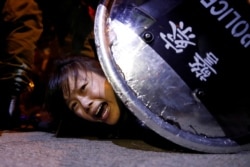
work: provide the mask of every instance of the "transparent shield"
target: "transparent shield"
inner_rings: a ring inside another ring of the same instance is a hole
[[[224,57],[229,51],[223,52],[225,47],[218,48],[219,42],[213,42],[220,36],[210,37],[215,32],[206,26],[212,22],[223,24],[218,19],[223,13],[213,20],[213,14],[208,13],[219,4],[197,1],[173,0],[124,0],[110,1],[106,0],[99,4],[96,15],[95,26],[95,38],[99,60],[106,75],[117,94],[134,115],[150,128],[168,140],[185,147],[199,151],[220,153],[235,152],[249,150],[249,123],[249,98],[245,95],[239,94],[233,89],[242,84],[233,85],[231,80],[232,70],[225,72],[232,63],[232,58],[226,61]],[[249,44],[235,40],[230,33],[228,33],[230,45],[235,45],[235,51],[250,54]],[[237,99],[233,107],[228,105],[232,99],[240,95],[242,98]],[[229,85],[235,86],[228,93],[228,89],[223,89]],[[203,15],[212,20],[198,20]],[[245,93],[249,93],[249,87],[244,87]],[[241,30],[242,36],[250,32]],[[221,26],[221,31],[225,34],[225,27]],[[241,78],[242,82],[247,82],[245,78]],[[244,23],[248,24],[248,19]],[[235,5],[229,3],[226,5]],[[243,12],[241,17],[245,16]]]

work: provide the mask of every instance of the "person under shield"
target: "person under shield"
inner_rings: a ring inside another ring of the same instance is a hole
[[[99,136],[105,136],[109,135],[114,136],[124,136],[129,135],[135,137],[139,135],[141,129],[148,130],[124,105],[116,95],[111,85],[104,74],[98,60],[96,58],[80,55],[71,55],[61,59],[60,58],[55,61],[54,69],[52,70],[49,78],[46,102],[48,110],[52,115],[53,124],[58,136],[69,135],[81,135],[95,129],[97,131],[90,133]],[[80,131],[84,129],[85,132]]]

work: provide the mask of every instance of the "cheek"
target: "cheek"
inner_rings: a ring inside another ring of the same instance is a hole
[[[115,100],[114,91],[110,83],[106,80],[105,83],[105,97],[110,101],[114,101]]]
[[[107,83],[107,79],[105,77],[97,75],[95,75],[95,77],[93,79],[93,84],[94,82],[92,89],[92,91],[95,90],[95,94],[99,96],[99,98],[105,98],[106,96],[106,92],[108,88]]]
[[[80,109],[74,112],[78,117],[79,117],[85,120],[89,121],[93,121],[93,119],[83,111],[81,111]]]
[[[84,113],[79,109],[75,111],[73,111],[77,116],[82,118],[85,119],[86,115],[85,117]]]

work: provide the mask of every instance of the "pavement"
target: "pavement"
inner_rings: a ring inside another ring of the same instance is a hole
[[[0,131],[0,167],[249,167],[250,163],[250,152],[244,152],[232,154],[210,154],[198,153],[186,150],[171,144],[167,145],[163,148],[138,139],[109,139],[85,138],[78,138],[74,137],[60,138],[56,137],[55,134],[49,132],[33,131]]]

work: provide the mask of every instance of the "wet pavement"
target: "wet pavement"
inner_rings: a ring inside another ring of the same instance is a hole
[[[66,167],[140,167],[209,167],[249,167],[250,161],[250,152],[243,152],[235,154],[208,154],[192,152],[181,148],[170,143],[164,145],[164,147],[146,141],[134,139],[111,139],[107,140],[90,137],[80,138],[58,138],[52,133],[36,131],[27,132],[9,131],[2,131],[0,138],[0,166],[3,167]]]

